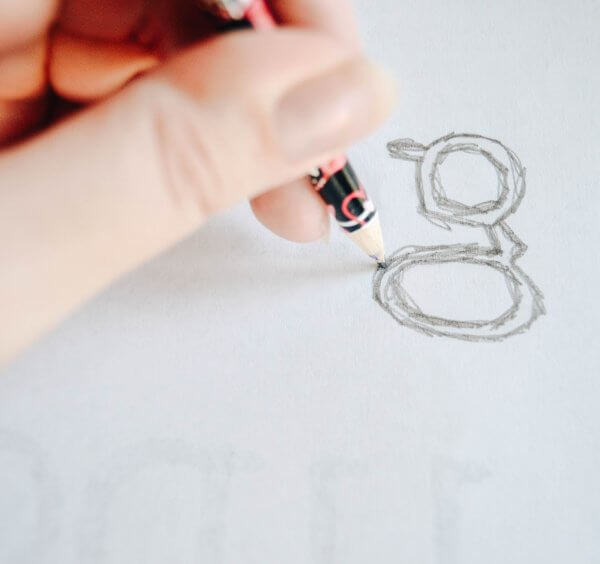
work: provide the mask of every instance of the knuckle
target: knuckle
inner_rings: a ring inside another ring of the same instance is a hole
[[[228,181],[212,136],[212,128],[207,127],[201,111],[196,104],[167,85],[158,83],[144,88],[141,94],[144,98],[140,106],[144,108],[142,117],[149,127],[149,138],[153,160],[169,201],[182,212],[187,215],[191,214],[197,220],[203,220],[226,205]]]

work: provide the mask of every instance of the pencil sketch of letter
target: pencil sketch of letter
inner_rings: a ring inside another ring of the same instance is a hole
[[[373,282],[373,298],[399,323],[430,336],[444,336],[473,341],[483,340],[496,341],[526,331],[537,318],[545,312],[542,293],[534,283],[515,263],[523,255],[527,248],[505,222],[506,218],[516,211],[525,193],[525,170],[515,153],[497,140],[474,134],[457,134],[451,133],[426,146],[409,139],[398,139],[387,144],[388,150],[393,158],[413,161],[416,165],[416,184],[420,213],[437,225],[450,228],[449,223],[483,229],[490,243],[488,247],[473,243],[433,246],[415,246],[403,247],[391,255],[384,266],[376,271]],[[403,283],[405,272],[419,265],[440,265],[449,263],[462,263],[492,268],[504,277],[512,303],[500,316],[487,320],[454,320],[425,313],[408,293]],[[484,158],[494,168],[498,178],[497,199],[472,204],[467,204],[450,198],[444,190],[439,169],[447,156],[461,152]]]

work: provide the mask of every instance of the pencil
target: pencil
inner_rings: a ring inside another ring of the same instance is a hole
[[[329,162],[317,168],[309,174],[312,185],[325,203],[338,224],[363,251],[381,266],[385,266],[385,252],[379,218],[374,205],[367,195],[348,160],[344,155],[340,155]],[[276,27],[276,23],[264,0],[205,0],[205,4],[214,13],[226,21],[231,21],[240,25],[248,25],[258,29]]]

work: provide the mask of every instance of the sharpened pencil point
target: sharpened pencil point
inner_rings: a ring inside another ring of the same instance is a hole
[[[378,263],[385,263],[385,255],[380,224],[376,213],[370,221],[359,229],[349,233],[350,236],[364,252]]]

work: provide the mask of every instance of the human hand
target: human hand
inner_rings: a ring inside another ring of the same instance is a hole
[[[325,208],[304,176],[308,170],[332,157],[377,125],[390,110],[394,92],[386,76],[360,56],[352,14],[345,0],[270,0],[270,5],[279,22],[293,26],[261,32],[246,31],[212,37],[216,22],[189,1],[107,0],[101,4],[93,0],[23,0],[19,3],[0,1],[0,312],[0,359],[10,357],[76,306],[118,277],[192,232],[211,215],[248,197],[257,218],[274,232],[294,241],[310,241],[325,235],[329,224]]]

